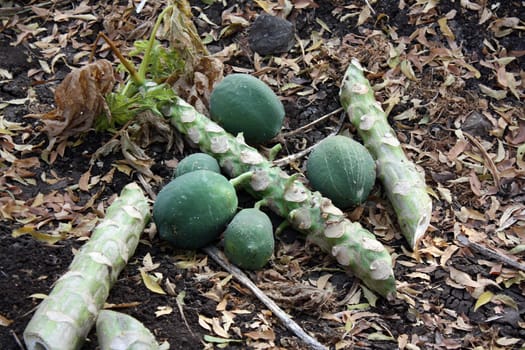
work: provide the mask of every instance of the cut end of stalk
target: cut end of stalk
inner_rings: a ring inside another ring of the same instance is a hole
[[[263,162],[264,158],[258,152],[252,151],[242,151],[240,154],[240,159],[242,163],[247,164],[253,165],[257,165]]]
[[[409,239],[409,243],[413,251],[417,250],[417,249],[419,242],[424,235],[428,228],[430,224],[431,214],[431,210],[430,208],[429,212],[422,215],[415,229],[412,242]]]
[[[360,118],[361,122],[360,121],[359,127],[360,129],[366,131],[370,130],[374,126],[376,119],[375,115],[373,114],[365,114]]]
[[[382,142],[391,146],[395,147],[399,147],[400,145],[400,143],[396,136],[389,132],[386,132],[382,139]]]
[[[382,260],[374,260],[371,265],[370,268],[371,272],[370,277],[375,280],[378,281],[388,280],[393,274],[393,271],[391,266],[388,261]]]
[[[211,137],[211,145],[210,147],[212,152],[216,154],[221,154],[225,153],[229,150],[229,146],[227,138],[219,136],[215,137]]]
[[[300,229],[305,230],[309,229],[310,228],[312,224],[312,220],[310,212],[307,208],[299,208],[291,211],[289,215],[289,220]]]
[[[51,348],[39,339],[35,339],[30,335],[24,337],[24,340],[26,344],[28,350],[48,350]]]
[[[251,178],[250,184],[251,188],[255,191],[263,191],[267,189],[270,184],[271,180],[268,176],[266,172],[262,171],[258,171],[256,170],[253,174]]]
[[[292,185],[288,187],[284,193],[284,199],[290,202],[299,203],[304,202],[308,197],[307,193],[306,193],[302,187],[298,186],[294,183],[292,183]]]
[[[338,238],[343,236],[346,231],[346,221],[345,220],[338,222],[329,224],[325,227],[324,234],[326,237],[331,238]]]
[[[339,264],[345,266],[349,266],[351,261],[351,258],[349,254],[349,250],[343,245],[336,245],[332,247],[332,251],[331,252],[332,254],[336,259]]]
[[[385,250],[384,246],[378,241],[377,240],[365,237],[363,237],[362,241],[362,245],[364,249],[376,252],[381,252]]]

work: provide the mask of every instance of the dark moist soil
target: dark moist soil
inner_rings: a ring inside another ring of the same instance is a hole
[[[478,262],[491,259],[467,248],[460,247],[443,267],[430,260],[415,258],[407,253],[403,239],[396,233],[382,240],[396,256],[395,272],[400,284],[415,290],[411,298],[399,298],[390,302],[380,298],[375,307],[368,307],[369,317],[345,324],[325,316],[346,310],[344,298],[359,282],[343,271],[315,247],[307,244],[293,231],[285,230],[277,239],[276,257],[266,271],[250,272],[249,276],[260,285],[271,280],[268,295],[284,287],[264,274],[270,270],[283,276],[289,285],[309,285],[328,271],[333,290],[328,302],[315,306],[306,305],[312,296],[282,299],[279,303],[304,329],[325,345],[347,349],[396,349],[405,335],[409,343],[422,349],[493,348],[495,339],[517,339],[522,341],[498,348],[513,348],[523,344],[525,302],[523,281],[503,290],[490,286],[486,289],[509,297],[517,304],[488,304],[474,311],[475,300],[469,288],[455,288],[450,281],[449,266],[464,272],[475,280],[494,279],[489,267]],[[234,318],[232,337],[269,326],[276,336],[270,340],[261,339],[225,345],[229,349],[306,349],[304,345],[273,316],[260,301],[234,279],[218,290],[219,282],[228,276],[217,264],[201,252],[176,251],[155,237],[150,238],[145,234],[135,254],[112,289],[107,302],[115,309],[137,318],[162,342],[168,341],[171,349],[210,349],[215,347],[204,341],[204,335],[215,335],[199,324],[199,316],[218,319],[223,315],[211,293],[227,295],[227,310],[246,310]],[[0,325],[0,349],[24,349],[22,334],[40,301],[40,295],[49,293],[54,283],[66,270],[74,255],[85,239],[71,238],[50,245],[26,235],[14,238],[11,232],[22,225],[0,213],[0,316],[13,322]],[[39,156],[48,143],[37,120],[24,117],[29,113],[49,111],[54,104],[52,88],[71,70],[61,61],[56,64],[54,81],[36,81],[26,75],[29,70],[38,68],[41,54],[29,39],[13,47],[18,29],[0,27],[0,67],[12,73],[12,78],[0,86],[0,101],[26,98],[30,88],[37,94],[32,105],[12,104],[0,111],[5,120],[26,124],[29,135],[13,135],[13,142],[40,145],[22,157]],[[375,18],[356,28],[357,16],[343,23],[334,14],[334,9],[346,6],[367,6],[362,1],[319,1],[317,7],[294,12],[289,17],[294,23],[299,38],[308,39],[313,31],[320,31],[319,20],[330,29],[322,34],[324,38],[340,37],[368,29],[383,30],[394,26],[399,36],[409,36],[422,23],[409,13],[409,8],[399,9],[397,2],[387,1],[374,3]],[[32,201],[36,194],[62,190],[77,183],[90,166],[90,156],[112,136],[92,131],[79,137],[52,165],[40,160],[40,168],[31,169],[36,185],[19,186],[11,177],[3,183],[2,191],[22,201]],[[491,71],[477,64],[484,55],[483,40],[494,40],[493,34],[485,24],[480,25],[477,13],[463,9],[458,1],[440,1],[435,10],[438,18],[456,9],[457,14],[449,24],[463,53],[481,71],[481,77],[474,81],[466,80],[465,95],[479,95],[478,82],[496,89]],[[284,132],[290,132],[340,108],[337,81],[330,80],[316,84],[314,101],[293,97],[283,99],[286,112]],[[339,113],[315,127],[279,140],[284,145],[281,155],[294,154],[314,144],[336,130],[352,128]],[[453,190],[455,205],[450,205],[440,198],[435,200],[432,236],[449,243],[454,240],[454,222],[439,220],[446,214],[472,204],[484,209],[468,194],[461,198],[462,187]],[[175,285],[176,293],[185,292],[182,315],[174,296],[153,293],[145,287],[138,271],[147,255],[160,266],[154,270]],[[424,126],[422,137],[428,138],[428,151],[436,151],[435,147],[453,147],[452,121],[442,117]],[[366,228],[373,229],[375,224],[367,218],[386,212],[393,221],[392,211],[384,199],[380,186],[376,185],[368,202],[348,214],[358,217]],[[165,166],[167,160],[178,159],[194,151],[186,145],[182,152],[176,149],[166,153],[164,144],[153,144],[146,152],[157,162],[151,169],[167,183],[173,170]],[[82,206],[97,192],[98,201],[106,202],[129,182],[138,178],[116,171],[111,183],[95,186],[92,193],[80,192],[78,202]],[[214,2],[210,7],[198,1],[194,3],[215,23],[221,23],[222,12],[231,6],[243,13],[263,13],[253,2]],[[525,10],[522,1],[489,2],[496,8],[497,16],[525,18]],[[524,51],[523,31],[517,31],[498,42],[512,51]],[[210,50],[219,49],[231,43],[246,43],[246,30],[214,43]],[[110,155],[92,169],[92,176],[106,174],[120,155]],[[252,68],[252,56],[245,46],[246,53],[225,63],[228,70],[232,66]],[[456,176],[438,169],[427,168],[429,186]],[[400,137],[419,128],[414,122],[396,123]],[[96,334],[90,332],[83,349],[98,349]],[[52,184],[39,180],[52,172],[61,180]],[[409,101],[402,101],[394,110],[394,115],[411,106]],[[428,281],[406,276],[415,272],[428,274]],[[156,312],[168,305],[174,311],[157,317]],[[524,68],[522,56],[508,66]],[[304,163],[300,160],[286,169],[304,169]],[[244,194],[241,201],[245,207],[254,203]],[[56,223],[48,222],[38,229],[52,229]],[[435,22],[436,40],[444,40]],[[512,196],[497,198],[511,204]],[[180,267],[182,261],[193,262],[190,267]],[[94,42],[92,35],[80,39],[87,42]],[[462,328],[457,319],[465,321],[470,326]],[[276,227],[280,223],[278,217],[272,216]],[[5,168],[8,163],[1,159],[0,166]],[[71,53],[76,51],[68,46],[64,50]],[[374,333],[385,337],[374,340]],[[361,296],[361,304],[370,301]],[[197,26],[202,32],[209,28]],[[418,73],[419,79],[428,72]]]

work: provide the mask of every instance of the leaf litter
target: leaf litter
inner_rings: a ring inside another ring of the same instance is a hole
[[[217,81],[230,72],[251,72],[280,93],[288,113],[283,133],[293,131],[339,109],[336,93],[342,72],[351,57],[359,57],[409,157],[425,170],[435,201],[432,226],[418,253],[405,250],[390,208],[378,186],[366,204],[349,214],[379,235],[395,254],[399,296],[393,304],[377,299],[316,250],[286,230],[278,237],[276,254],[269,269],[250,277],[270,296],[322,342],[338,348],[513,348],[523,346],[525,323],[523,318],[525,274],[500,258],[505,257],[523,265],[522,248],[525,243],[523,146],[525,138],[523,45],[517,43],[523,34],[523,6],[472,2],[402,1],[396,4],[362,1],[334,2],[328,1],[256,2],[252,5],[211,2],[180,8],[181,22],[169,18],[161,35],[171,45],[197,47],[197,36],[205,38],[208,45],[186,55],[188,69],[171,72],[165,79],[176,82],[177,92],[205,113],[210,90]],[[145,38],[162,6],[149,1],[139,15],[127,5],[80,1],[73,6],[59,1],[55,6],[13,7],[2,22],[1,38],[4,48],[28,45],[38,54],[21,72],[18,61],[2,65],[2,80],[9,88],[2,88],[0,143],[0,200],[2,256],[9,261],[5,283],[20,285],[3,309],[1,327],[14,333],[2,332],[2,344],[15,344],[29,318],[23,315],[39,301],[25,297],[45,292],[67,266],[73,247],[81,245],[120,187],[141,173],[155,190],[172,175],[170,165],[192,151],[178,136],[147,122],[104,136],[92,131],[94,118],[106,108],[100,97],[111,89],[101,63],[87,64],[100,26],[124,53],[134,51],[133,41]],[[301,344],[245,289],[200,253],[173,252],[150,233],[113,290],[112,304],[142,301],[124,310],[142,319],[163,340],[183,349],[220,347],[243,348],[301,348]],[[245,35],[257,15],[266,12],[295,21],[298,42],[288,53],[273,57],[261,57],[250,52]],[[336,115],[283,140],[283,157],[299,153],[339,127]],[[70,71],[92,88],[88,99],[57,83]],[[54,257],[48,270],[28,264],[27,257]],[[50,109],[56,104],[40,128],[37,121],[21,117]],[[117,62],[103,42],[96,50],[96,56]],[[48,96],[69,92],[72,103],[62,104]],[[303,172],[305,158],[296,158],[288,168]],[[50,137],[67,136],[54,145],[41,135],[45,130]],[[197,33],[183,19],[192,12]],[[129,140],[127,151],[117,153],[121,140]],[[181,311],[168,322],[170,308]],[[142,259],[150,254],[158,268]],[[96,341],[91,336],[87,346],[95,349]],[[169,288],[183,298],[170,298]],[[74,161],[77,172],[64,164]],[[28,290],[20,300],[20,288]],[[27,278],[36,283],[27,287]]]

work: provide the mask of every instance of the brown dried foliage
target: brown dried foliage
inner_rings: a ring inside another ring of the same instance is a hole
[[[112,64],[106,60],[99,60],[99,61],[89,64],[68,74],[57,88],[55,92],[55,99],[57,108],[43,115],[42,120],[44,124],[44,130],[51,138],[67,138],[89,130],[92,126],[97,116],[104,112],[109,113],[104,96],[111,91],[114,85],[115,81]]]

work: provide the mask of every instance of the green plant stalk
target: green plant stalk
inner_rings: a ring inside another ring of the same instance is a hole
[[[424,176],[416,168],[415,164],[408,160],[394,131],[389,124],[386,115],[381,106],[375,99],[373,90],[369,82],[364,75],[362,66],[353,58],[345,73],[340,91],[340,100],[343,107],[346,111],[352,124],[356,127],[359,135],[363,140],[365,147],[369,150],[376,162],[378,176],[395,211],[402,233],[413,250],[417,248],[418,243],[427,230],[430,223],[432,212],[432,201],[427,192]]]
[[[190,105],[180,98],[173,96],[170,103],[160,102],[158,108],[176,129],[187,136],[190,142],[205,152],[215,157],[226,174],[233,178],[242,174],[251,173],[248,179],[240,182],[244,189],[290,223],[292,227],[306,235],[307,239],[318,245],[321,249],[331,254],[342,265],[347,268],[370,288],[385,297],[389,298],[395,295],[395,279],[393,273],[392,260],[387,250],[373,235],[359,224],[349,221],[340,210],[318,192],[312,192],[303,183],[298,175],[290,176],[267,160],[254,148],[247,145],[241,136],[234,137],[217,124],[198,112]]]
[[[110,289],[116,280],[119,274],[135,251],[141,234],[150,216],[150,210],[148,201],[139,186],[135,183],[130,183],[124,187],[119,197],[108,207],[105,217],[96,227],[89,241],[79,250],[65,274],[58,280],[47,298],[42,301],[26,328],[23,335],[28,350],[55,350],[80,349],[108,295]]]
[[[123,349],[158,350],[159,346],[155,338],[149,330],[138,320],[128,315],[119,312],[108,310],[101,310],[96,321],[96,327],[97,337],[100,349],[111,350]]]

